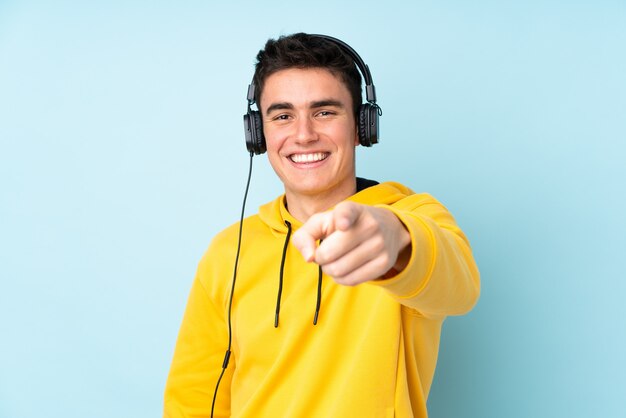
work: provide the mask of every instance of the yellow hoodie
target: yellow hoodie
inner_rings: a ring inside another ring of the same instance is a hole
[[[356,193],[348,200],[391,209],[406,226],[412,238],[412,254],[408,266],[394,277],[351,287],[338,285],[330,277],[322,276],[318,320],[313,324],[318,296],[318,266],[305,262],[295,247],[288,245],[283,253],[289,227],[293,232],[302,225],[286,211],[283,196],[261,207],[258,214],[244,219],[242,246],[232,307],[232,356],[217,395],[214,417],[376,418],[395,417],[427,417],[426,402],[436,364],[442,322],[447,315],[463,314],[472,308],[479,296],[479,276],[468,241],[446,208],[428,194],[416,194],[402,185],[390,182],[369,187]],[[164,417],[209,417],[214,391],[228,344],[228,308],[239,226],[235,224],[217,235],[199,264],[180,331],[165,391]],[[278,328],[274,322],[283,265]]]

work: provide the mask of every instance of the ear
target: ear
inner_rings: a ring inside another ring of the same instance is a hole
[[[359,145],[360,144],[359,139],[359,126],[357,125],[355,129],[355,139],[354,143],[355,147]]]

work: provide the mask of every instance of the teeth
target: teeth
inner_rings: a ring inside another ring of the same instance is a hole
[[[310,163],[319,161],[323,160],[327,157],[327,153],[323,153],[319,152],[321,153],[301,154],[295,154],[291,156],[290,157],[293,162],[298,163]]]

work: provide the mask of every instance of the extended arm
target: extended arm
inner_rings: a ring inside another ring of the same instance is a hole
[[[466,313],[475,303],[479,294],[479,274],[466,238],[450,214],[439,202],[427,195],[415,195],[389,206],[368,206],[350,202],[343,202],[330,211],[312,216],[294,235],[293,241],[307,260],[316,262],[340,284],[351,285],[369,282],[387,289],[399,302],[428,316],[436,316]],[[316,245],[316,240],[322,240],[320,246]]]

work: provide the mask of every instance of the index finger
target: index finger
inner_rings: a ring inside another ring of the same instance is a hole
[[[316,242],[324,238],[335,230],[333,217],[331,212],[322,212],[312,216],[293,234],[292,242],[301,253],[307,262],[313,261],[316,247]]]

